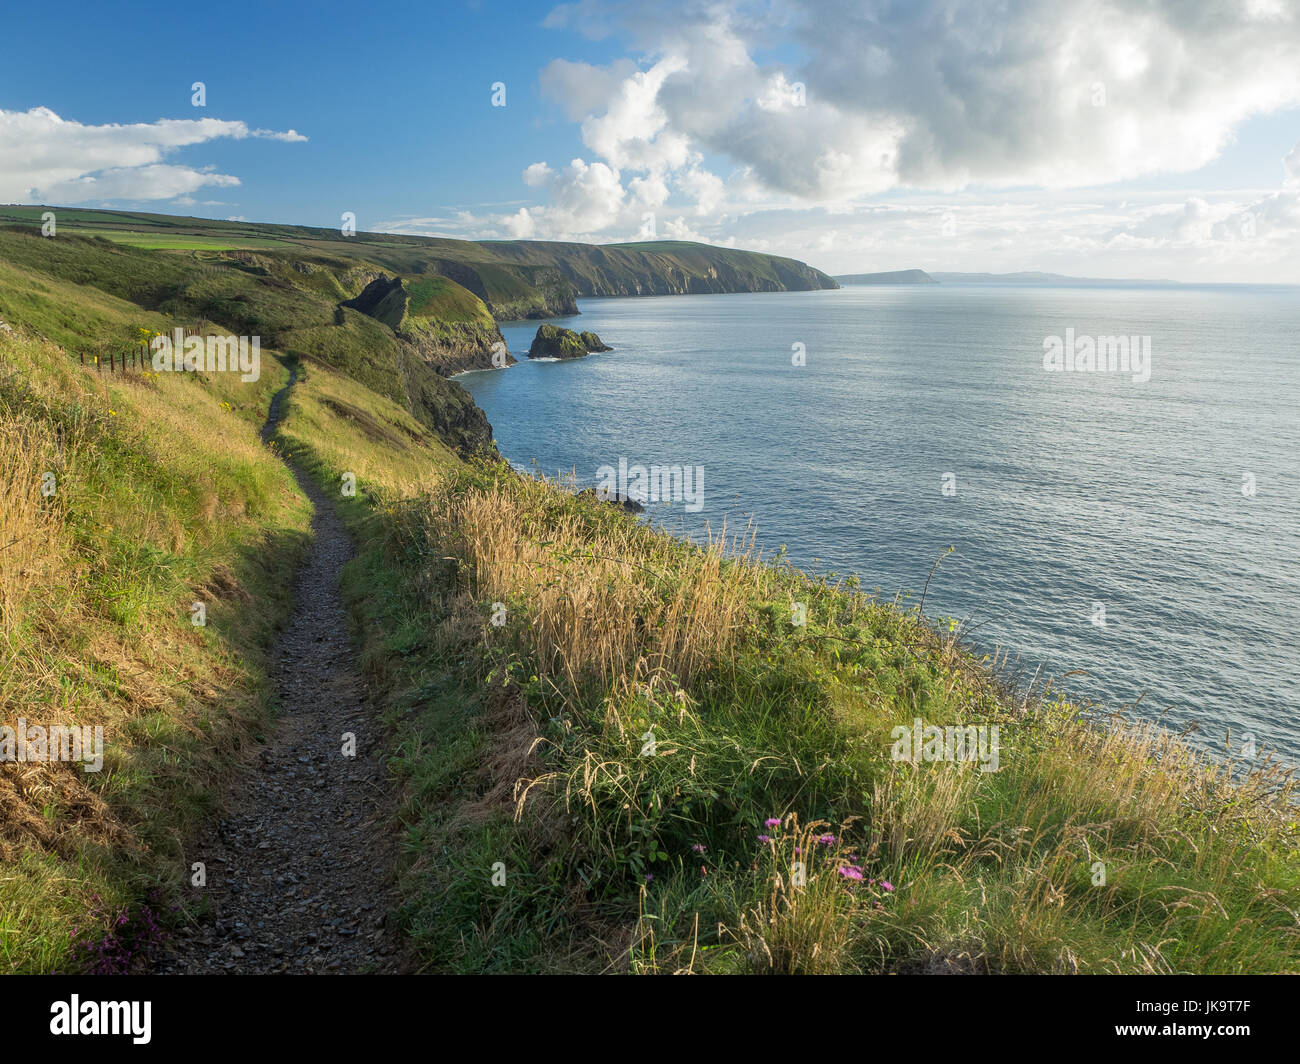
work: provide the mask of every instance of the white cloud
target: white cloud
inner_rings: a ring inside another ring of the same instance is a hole
[[[637,72],[636,64],[630,59],[619,60],[605,67],[558,59],[548,65],[539,76],[543,95],[560,103],[568,117],[573,121],[579,121],[591,114],[602,111],[619,90],[620,84]]]
[[[558,171],[543,164],[534,164],[523,171],[526,184],[548,191],[551,203],[545,206],[522,207],[512,215],[497,217],[496,222],[515,238],[573,240],[591,237],[612,225],[628,212],[626,196],[617,171],[602,162],[588,163],[578,157]]]
[[[659,233],[784,251],[840,271],[908,265],[978,269],[1002,259],[1002,269],[1091,267],[1116,276],[1170,272],[1170,264],[1243,277],[1243,264],[1300,278],[1292,188],[1300,179],[1300,143],[1286,156],[1287,185],[1253,195],[1205,190],[1175,198],[1128,185],[1124,203],[1096,203],[1097,193],[1069,196],[1057,191],[1117,186],[1157,174],[1190,173],[1219,157],[1247,118],[1300,104],[1300,9],[1279,0],[1080,0],[992,5],[976,0],[783,0],[779,3],[625,3],[581,0],[554,9],[545,24],[603,40],[619,35],[631,55],[604,67],[558,59],[541,72],[542,90],[577,122],[589,157],[560,173],[539,162],[525,171],[525,182],[551,196],[549,204],[521,208],[507,229],[539,236],[625,239],[646,229],[645,212],[659,215]],[[582,210],[576,201],[592,167],[604,164],[601,202]],[[503,215],[477,219],[488,230],[503,229]]]
[[[136,199],[165,199],[186,196],[202,187],[233,187],[241,184],[235,176],[162,164],[135,167],[108,169],[47,185],[39,189],[39,198],[48,202],[65,204]]]
[[[541,73],[541,88],[580,128],[586,156],[556,170],[551,159],[528,166],[523,179],[545,202],[456,220],[460,235],[526,235],[538,238],[628,239],[647,231],[646,213],[657,216],[659,234],[792,254],[837,272],[922,266],[937,269],[1039,269],[1111,275],[1300,280],[1296,192],[1300,182],[1300,143],[1284,159],[1285,182],[1278,188],[1155,191],[1143,178],[1196,171],[1223,154],[1246,119],[1300,105],[1300,8],[1291,0],[1061,0],[991,4],[984,0],[702,0],[652,5],[614,0],[578,0],[554,9],[545,24],[625,43],[627,56],[603,67],[557,59]]]
[[[723,204],[726,194],[726,184],[717,176],[701,168],[690,168],[681,174],[676,183],[681,192],[695,202],[695,212],[699,215],[711,215]]]
[[[582,141],[601,158],[616,168],[629,168],[657,173],[682,167],[693,158],[687,134],[668,128],[668,117],[658,103],[658,97],[667,79],[685,70],[685,59],[672,57],[656,64],[647,71],[637,71],[623,81],[611,98],[606,101],[604,113],[589,115],[582,123]]]
[[[21,202],[80,203],[94,201],[145,199],[152,200],[186,196],[203,187],[231,187],[239,184],[238,178],[203,167],[191,167],[163,162],[164,158],[179,149],[219,139],[261,138],[288,141],[307,140],[295,131],[249,130],[245,123],[207,118],[181,120],[161,119],[152,123],[89,125],[64,119],[48,108],[40,107],[23,112],[0,111],[0,200]]]
[[[619,166],[637,165],[619,136],[593,135],[607,124],[636,131],[652,117],[655,139],[691,151],[723,155],[752,170],[769,188],[818,202],[860,196],[895,186],[956,190],[975,184],[996,187],[1086,187],[1158,173],[1193,171],[1216,157],[1245,118],[1300,102],[1300,15],[1294,7],[1243,4],[1082,0],[990,5],[982,0],[786,0],[768,7],[680,4],[657,8],[654,18],[639,4],[604,10],[601,25],[618,16],[654,61],[648,70],[625,79],[605,109],[584,121],[584,140],[597,154]],[[756,59],[773,40],[796,41],[803,57],[791,70]],[[597,16],[584,5],[568,5],[552,21],[585,27]],[[555,76],[551,87],[561,89],[572,80]]]
[[[261,129],[257,129],[248,134],[253,137],[295,143],[307,142],[308,138],[292,129],[282,132]]]
[[[1297,143],[1283,160],[1288,184],[1300,184],[1300,142]]]
[[[538,162],[532,164],[525,169],[522,175],[523,182],[530,187],[540,187],[544,186],[554,179],[555,173],[549,165],[544,162]]]

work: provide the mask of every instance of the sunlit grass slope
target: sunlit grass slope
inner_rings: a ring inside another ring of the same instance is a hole
[[[809,972],[1300,972],[1300,828],[1289,778],[1264,763],[1230,767],[1206,761],[1175,737],[1116,718],[1104,729],[1052,694],[1017,692],[961,646],[952,629],[860,593],[855,583],[812,580],[775,559],[762,563],[738,540],[701,550],[650,530],[620,511],[489,465],[438,476],[418,491],[376,470],[366,516],[353,512],[363,551],[348,573],[351,599],[364,624],[366,667],[390,692],[396,766],[405,784],[405,927],[429,969],[454,971]],[[895,760],[893,728],[924,724],[998,727],[997,771],[966,763]]]
[[[284,467],[256,439],[272,393],[288,375],[269,357],[258,384],[242,384],[234,374],[111,374],[83,368],[46,340],[19,335],[0,338],[0,476],[6,501],[0,534],[0,724],[73,724],[103,727],[106,759],[98,774],[60,762],[0,765],[0,970],[40,971],[78,967],[81,947],[101,942],[123,905],[130,911],[129,937],[149,891],[167,900],[189,875],[184,843],[214,807],[219,789],[267,717],[264,650],[286,606],[290,575],[305,541],[309,511]],[[205,628],[192,624],[195,601],[205,604]]]

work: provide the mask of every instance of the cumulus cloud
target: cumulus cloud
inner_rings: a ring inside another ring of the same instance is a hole
[[[1300,8],[1288,0],[1064,0],[991,4],[984,0],[692,0],[654,5],[613,0],[577,0],[552,10],[546,25],[625,45],[625,56],[603,66],[557,59],[541,72],[541,91],[580,127],[585,157],[558,168],[554,160],[537,161],[523,172],[524,183],[545,202],[455,222],[464,234],[624,240],[653,234],[782,251],[841,272],[905,267],[1091,270],[1114,276],[1168,275],[1182,268],[1227,271],[1252,262],[1265,275],[1278,266],[1300,281],[1295,198],[1300,181],[1300,143],[1284,156],[1284,183],[1275,191],[1161,194],[1132,183],[1155,176],[1193,172],[1222,155],[1245,119],[1300,105]]]
[[[568,118],[573,121],[580,121],[590,115],[604,110],[610,100],[615,96],[623,82],[638,72],[635,62],[625,58],[604,66],[558,59],[550,63],[541,73],[540,84],[543,95],[560,104]]]
[[[1086,187],[1160,173],[1191,171],[1216,158],[1245,117],[1300,103],[1300,14],[1293,5],[1079,0],[991,5],[981,0],[786,0],[766,7],[674,4],[652,19],[639,5],[620,8],[626,28],[656,61],[624,82],[603,114],[584,121],[584,134],[629,111],[656,118],[655,137],[685,150],[721,154],[750,169],[770,188],[815,201],[860,196],[895,186],[954,190],[971,186]],[[803,56],[791,69],[755,58],[776,39],[796,41]],[[617,137],[605,135],[585,142],[616,166],[632,165]],[[584,29],[598,16],[580,3],[557,11],[551,21]],[[572,82],[556,73],[547,80],[554,91]],[[604,28],[613,15],[607,7],[596,23]]]
[[[549,193],[549,205],[523,208],[498,220],[513,238],[578,239],[597,233],[613,224],[624,214],[626,195],[616,171],[602,162],[590,163],[575,158],[564,168],[555,170],[544,164],[533,164],[524,171],[524,181],[532,187],[544,189]]]
[[[162,161],[176,150],[214,140],[256,138],[295,142],[307,140],[295,131],[250,130],[245,123],[208,118],[180,120],[163,119],[150,123],[91,125],[64,119],[48,108],[40,107],[23,112],[0,110],[0,200],[33,202],[80,203],[92,200],[166,199],[186,196],[203,187],[231,187],[239,184],[238,178],[204,167],[191,167]]]

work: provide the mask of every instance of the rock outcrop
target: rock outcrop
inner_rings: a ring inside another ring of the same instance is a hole
[[[595,333],[588,331],[580,333],[570,329],[548,324],[539,327],[528,352],[529,358],[549,358],[568,359],[585,357],[589,352],[601,352],[613,350],[609,346],[605,345]]]
[[[577,492],[577,497],[618,507],[630,513],[636,514],[645,513],[645,505],[625,495],[611,494],[607,492],[600,492],[593,488],[587,488]]]
[[[509,353],[492,314],[479,297],[450,278],[430,274],[412,277],[381,275],[367,284],[357,297],[342,302],[340,306],[354,309],[388,326],[401,342],[409,346],[426,362],[444,376],[475,369],[503,368],[517,361]]]

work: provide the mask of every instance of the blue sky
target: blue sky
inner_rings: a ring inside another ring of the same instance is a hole
[[[360,228],[480,238],[619,240],[670,236],[790,254],[832,271],[884,269],[1046,269],[1094,275],[1300,281],[1300,11],[1284,0],[1154,2],[1147,13],[1119,0],[1058,0],[1008,5],[996,19],[976,0],[733,0],[713,3],[481,3],[407,4],[139,4],[111,16],[98,4],[56,4],[6,12],[6,62],[0,70],[0,198],[333,226],[354,210]],[[191,106],[193,82],[206,83],[207,107]],[[506,107],[492,107],[492,83],[506,84]]]
[[[58,15],[40,4],[6,12],[7,40],[51,41],[49,47],[9,48],[0,75],[0,109],[49,108],[64,118],[94,125],[203,117],[245,121],[251,128],[295,129],[309,137],[307,143],[273,147],[260,142],[219,140],[181,150],[179,160],[240,176],[239,192],[222,195],[250,219],[333,225],[344,208],[374,220],[400,213],[426,213],[441,206],[522,199],[521,171],[527,164],[556,150],[575,154],[581,147],[576,128],[537,96],[537,72],[563,47],[565,34],[541,28],[547,6],[524,4],[383,4],[382,9],[349,3],[278,4],[237,2],[206,5],[132,4],[130,16],[108,17],[100,4],[57,4]],[[490,107],[490,85],[507,82],[507,107]],[[198,80],[207,86],[207,107],[192,107],[190,86]],[[574,55],[591,54],[600,62],[608,48],[589,42]]]

